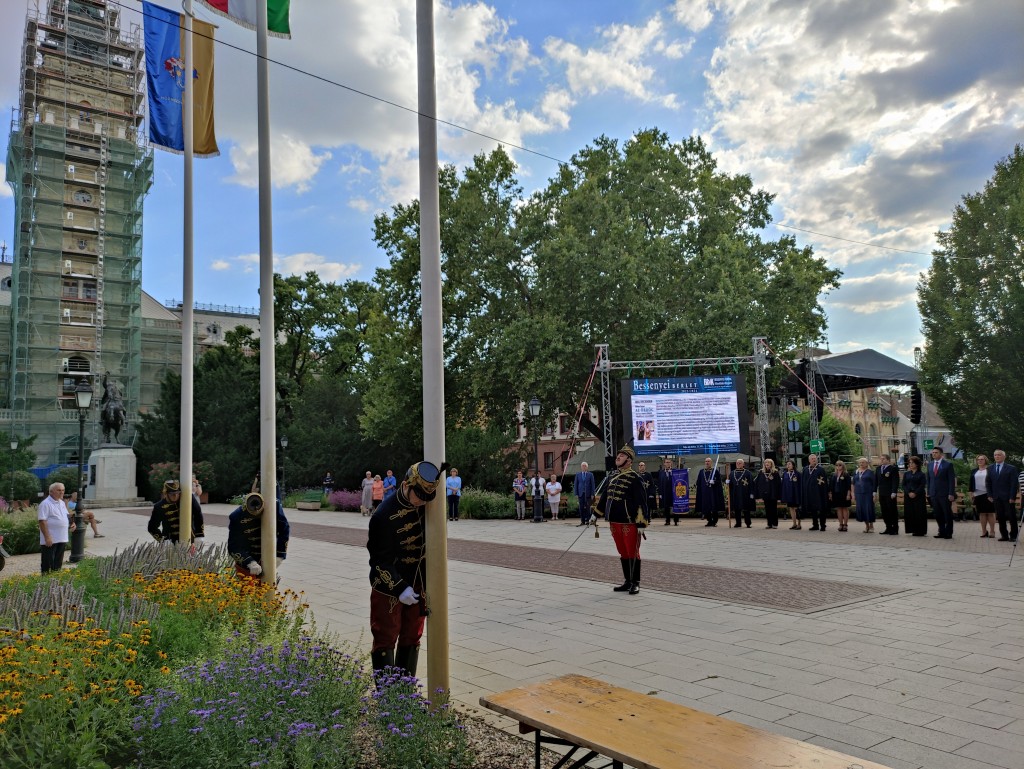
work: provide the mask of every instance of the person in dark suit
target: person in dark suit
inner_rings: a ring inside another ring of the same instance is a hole
[[[574,493],[578,499],[580,517],[581,523],[577,526],[587,526],[591,515],[591,507],[596,489],[594,474],[589,471],[589,465],[584,461],[581,465],[581,471],[575,475],[573,483]]]
[[[774,461],[770,458],[766,458],[760,471],[755,479],[755,497],[763,501],[767,523],[766,529],[778,529],[778,516],[777,509],[778,503],[782,496],[782,483],[781,474],[777,471]]]
[[[808,458],[808,465],[803,468],[801,475],[801,499],[804,513],[809,514],[812,520],[811,531],[825,531],[827,515],[829,507],[829,489],[828,476],[824,469],[818,464],[818,456],[812,453]]]
[[[781,479],[781,500],[788,510],[792,521],[791,530],[798,530],[802,528],[799,513],[800,503],[801,479],[793,460],[787,460]]]
[[[1016,541],[1018,537],[1018,524],[1016,514],[1016,501],[1020,493],[1018,482],[1018,468],[1006,462],[1006,454],[1002,449],[993,452],[994,464],[987,474],[986,483],[987,494],[995,509],[1000,532],[999,541]]]
[[[953,529],[953,521],[952,504],[955,499],[956,491],[956,477],[952,464],[944,459],[942,448],[934,447],[931,452],[932,460],[928,468],[928,495],[938,527],[939,532],[934,538],[952,539]]]
[[[665,458],[657,477],[657,485],[658,499],[665,521],[664,525],[669,525],[671,517],[677,527],[679,523],[680,516],[673,512],[674,492],[674,486],[672,478],[672,458]]]
[[[747,528],[751,528],[752,524],[751,515],[756,506],[754,479],[753,474],[745,468],[745,460],[737,459],[734,468],[726,480],[729,490],[729,508],[731,515],[735,520],[733,528],[740,528],[742,516]]]
[[[899,535],[899,512],[897,502],[897,495],[900,485],[900,479],[898,467],[891,463],[891,458],[887,453],[880,456],[880,463],[875,472],[877,492],[881,516],[885,525],[885,529],[881,534]]]
[[[718,518],[725,510],[725,503],[722,479],[720,471],[712,465],[712,461],[709,457],[704,460],[704,467],[697,476],[697,485],[695,505],[697,510],[706,521],[705,526],[710,527],[717,526]]]

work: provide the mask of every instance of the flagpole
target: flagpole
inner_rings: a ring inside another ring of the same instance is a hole
[[[193,250],[194,237],[193,224],[194,91],[193,30],[192,0],[184,0],[184,35],[183,56],[184,62],[183,127],[184,162],[183,169],[183,273],[181,381],[179,482],[181,486],[180,507],[180,543],[190,543],[192,531],[192,476],[194,368],[193,336],[194,332],[193,311],[194,307]]]
[[[417,0],[417,32],[421,286],[424,459],[441,465],[445,457],[445,425],[438,171],[433,0]],[[427,506],[426,525],[426,589],[431,611],[427,625],[428,641],[427,655],[429,691],[449,690],[449,657],[447,538],[444,494],[439,493]]]
[[[264,582],[273,585],[276,581],[276,417],[274,303],[269,95],[268,40],[268,15],[266,2],[256,2],[257,10],[257,57],[259,220],[260,310],[260,462],[261,492],[265,503],[261,523],[261,559]]]

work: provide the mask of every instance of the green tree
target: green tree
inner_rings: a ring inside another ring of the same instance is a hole
[[[588,378],[598,343],[607,343],[618,360],[749,354],[752,335],[767,335],[776,350],[792,349],[821,336],[826,323],[817,297],[837,285],[839,273],[788,238],[768,242],[759,234],[770,221],[771,194],[754,188],[749,177],[719,172],[710,153],[698,137],[672,143],[663,131],[641,131],[622,145],[603,136],[576,154],[541,190],[525,199],[512,162],[501,149],[477,157],[461,177],[449,166],[440,173],[441,250],[444,275],[445,395],[449,431],[479,424],[512,435],[517,419],[516,404],[538,395],[549,418],[560,410],[573,412]],[[363,428],[383,442],[421,436],[418,206],[415,201],[376,217],[375,238],[391,260],[378,274],[380,310],[371,321]]]
[[[933,253],[932,266],[919,283],[918,301],[926,344],[921,370],[921,386],[955,436],[959,447],[978,454],[1000,448],[1015,456],[1024,455],[1024,413],[1019,406],[1024,398],[1024,344],[1024,283],[1021,279],[1024,263],[1024,147],[1017,145],[1012,153],[995,165],[995,173],[980,193],[965,195],[954,210],[950,229],[937,233],[940,248]]]
[[[819,435],[825,444],[825,450],[820,458],[822,462],[834,463],[835,459],[861,456],[863,452],[862,440],[848,424],[835,418],[830,412],[826,411],[819,424]],[[809,426],[810,416],[808,412],[804,411],[795,416],[799,424],[796,434],[790,434],[790,440],[802,442],[807,454],[809,443]]]
[[[12,468],[16,471],[27,471],[36,464],[37,460],[36,454],[33,448],[37,436],[18,436],[18,448],[14,451],[10,452],[11,435],[0,430],[0,444],[8,455],[0,459],[0,469],[9,473]],[[0,494],[4,493],[4,489],[0,487]]]

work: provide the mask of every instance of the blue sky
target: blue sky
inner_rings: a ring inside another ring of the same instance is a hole
[[[675,0],[496,0],[492,3],[436,0],[438,112],[444,119],[563,160],[601,134],[624,140],[637,129],[657,126],[676,139],[692,134],[703,135],[726,171],[750,173],[757,185],[775,193],[775,221],[845,240],[772,227],[767,234],[791,233],[844,271],[843,287],[823,299],[829,318],[828,342],[835,352],[870,346],[908,362],[921,339],[914,289],[940,229],[946,228],[960,196],[981,189],[999,159],[1010,153],[1023,128],[1024,5],[996,0],[830,0]],[[327,280],[368,279],[385,260],[372,241],[373,214],[416,195],[416,118],[410,113],[271,65],[276,270],[287,273],[314,269]],[[217,49],[217,125],[221,158],[196,162],[196,301],[218,304],[258,306],[255,69],[253,57],[222,46]],[[415,4],[412,0],[349,0],[343,3],[293,1],[291,41],[271,41],[270,57],[393,102],[416,107]],[[158,151],[154,187],[146,202],[143,288],[160,300],[181,298],[181,159]],[[25,0],[5,0],[0,9],[0,108],[6,116],[16,104]],[[444,127],[439,138],[441,159],[461,166],[496,143]],[[527,192],[543,185],[557,166],[551,161],[513,149]],[[197,16],[218,23],[217,39],[254,51],[255,35],[197,7]],[[0,240],[13,241],[13,207],[9,186],[0,189]],[[124,21],[141,25],[140,3],[124,0]],[[862,241],[917,253],[885,250],[845,241]]]

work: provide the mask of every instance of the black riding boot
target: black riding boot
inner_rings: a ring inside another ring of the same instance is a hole
[[[629,590],[631,586],[630,565],[630,559],[620,558],[625,583],[612,589],[617,592],[625,592]]]
[[[641,574],[641,561],[638,557],[637,559],[632,559],[632,578],[630,587],[628,592],[631,596],[639,593],[639,586]]]
[[[395,666],[395,649],[382,649],[371,652],[371,659],[375,679],[379,677],[384,672],[386,668]]]
[[[418,658],[419,646],[408,646],[404,647],[398,647],[395,656],[395,666],[404,670],[410,677],[415,677],[416,673]]]

